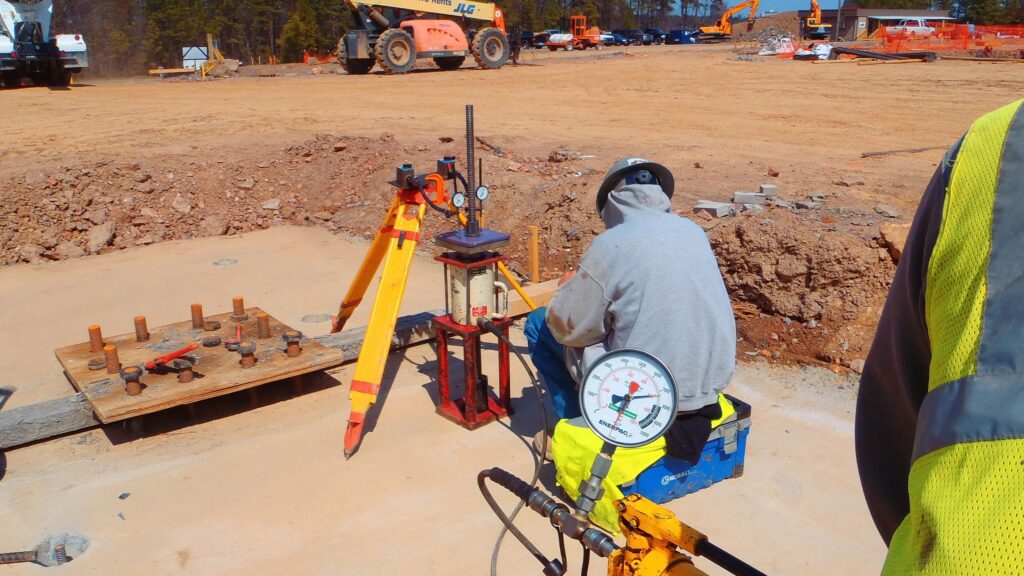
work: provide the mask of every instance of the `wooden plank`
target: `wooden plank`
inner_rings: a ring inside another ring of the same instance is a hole
[[[939,60],[964,61],[978,62],[999,63],[1017,63],[1024,64],[1024,59],[1018,58],[995,58],[956,56],[939,56]]]
[[[547,306],[555,292],[558,285],[558,279],[531,285],[524,286],[524,290],[538,307]],[[508,315],[515,318],[528,314],[531,310],[521,298],[514,292],[510,295],[509,302],[509,308]]]
[[[904,153],[918,153],[935,150],[946,149],[946,146],[931,146],[933,147],[928,147],[905,149],[897,149],[868,152],[863,152],[861,156],[863,158],[882,156],[886,155]]]
[[[157,356],[182,348],[205,337],[216,335],[224,339],[235,336],[237,326],[241,326],[244,340],[257,343],[256,365],[246,369],[239,365],[240,354],[222,346],[202,347],[186,355],[195,362],[196,378],[189,383],[179,383],[175,372],[168,370],[146,371],[142,379],[144,387],[142,394],[130,396],[125,392],[124,383],[117,374],[107,374],[105,370],[88,370],[88,361],[101,355],[89,351],[89,342],[84,342],[56,350],[56,354],[75,388],[85,394],[99,420],[108,423],[199,401],[310,372],[341,363],[341,354],[312,340],[304,341],[301,355],[292,359],[286,355],[281,337],[290,328],[269,315],[270,335],[264,339],[257,338],[257,316],[262,310],[256,307],[245,309],[248,319],[240,323],[231,320],[231,312],[207,317],[207,321],[218,321],[222,327],[215,331],[192,330],[191,320],[150,329],[151,338],[145,342],[137,342],[134,333],[104,338],[105,343],[116,345],[122,366],[140,366]]]
[[[102,424],[92,413],[91,407],[84,394],[78,393],[65,397],[7,410],[0,411],[0,449],[6,449],[91,428]],[[442,309],[400,317],[396,325],[393,351],[433,340],[434,335],[429,322],[434,316],[443,313]],[[357,360],[366,327],[345,330],[341,333],[315,337],[315,342],[338,351],[338,360],[335,366]],[[557,286],[557,280],[524,287],[526,291],[539,306],[547,305]],[[515,317],[527,314],[530,310],[514,292],[510,297],[510,315]]]
[[[158,76],[171,75],[194,74],[197,70],[190,68],[169,68],[167,69],[152,69],[148,71],[149,74]]]
[[[83,394],[78,393],[66,397],[32,404],[9,410],[0,411],[0,450],[17,446],[89,428],[100,424],[93,414],[89,403]]]

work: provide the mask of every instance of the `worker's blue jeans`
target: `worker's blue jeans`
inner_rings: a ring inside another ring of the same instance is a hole
[[[565,364],[564,346],[555,339],[546,325],[546,307],[540,307],[529,314],[524,327],[524,332],[527,339],[531,358],[536,368],[542,377],[542,382],[551,398],[558,419],[569,419],[581,416],[577,385]]]

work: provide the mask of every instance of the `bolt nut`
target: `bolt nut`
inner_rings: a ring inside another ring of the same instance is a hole
[[[205,347],[214,347],[219,346],[222,342],[221,336],[210,336],[202,339],[202,345]]]
[[[172,368],[179,371],[185,369],[191,368],[193,365],[193,363],[187,359],[178,358],[172,361]]]
[[[120,372],[120,377],[126,381],[137,380],[141,379],[142,373],[141,369],[137,366],[129,366],[122,369]]]
[[[251,342],[243,342],[238,345],[238,352],[244,355],[250,355],[255,353],[257,347],[255,343],[250,341]]]
[[[215,331],[221,329],[221,323],[218,321],[206,321],[203,325],[204,331]]]
[[[303,335],[300,331],[294,330],[289,330],[282,335],[282,339],[287,343],[297,343],[301,341]]]
[[[94,358],[89,360],[87,366],[89,370],[98,370],[102,369],[106,367],[106,363],[105,359],[99,358]]]
[[[238,339],[234,338],[228,338],[223,341],[227,350],[233,351],[237,351],[240,343]]]

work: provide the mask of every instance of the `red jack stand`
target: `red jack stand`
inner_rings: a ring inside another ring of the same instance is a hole
[[[437,413],[469,430],[473,430],[499,418],[506,417],[512,413],[510,402],[509,348],[505,342],[499,339],[499,400],[487,393],[486,378],[480,369],[481,353],[480,337],[483,330],[476,326],[463,325],[453,322],[450,315],[435,316],[432,322],[437,337],[439,362],[438,377],[440,402],[437,408]],[[463,339],[465,390],[463,398],[451,400],[448,339],[452,334]],[[512,319],[493,320],[496,326],[507,336]]]

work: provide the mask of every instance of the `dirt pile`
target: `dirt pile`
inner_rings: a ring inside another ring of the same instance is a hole
[[[767,17],[757,19],[754,24],[752,30],[747,31],[745,21],[734,26],[733,39],[739,41],[752,41],[763,42],[772,36],[783,35],[788,35],[792,38],[799,38],[801,26],[798,12],[793,11],[775,14]]]
[[[14,178],[0,205],[0,244],[3,264],[67,259],[168,240],[241,233],[284,223],[317,226],[354,236],[373,237],[395,192],[388,184],[396,165],[410,161],[420,170],[432,169],[438,157],[454,154],[461,163],[464,144],[460,138],[442,137],[430,144],[405,145],[386,132],[376,138],[357,138],[325,134],[236,163],[211,160],[162,162],[156,167],[121,161],[57,167],[47,172],[31,172]],[[675,206],[681,215],[692,218],[708,230],[732,297],[750,313],[741,316],[741,333],[751,352],[781,361],[841,363],[863,358],[893,269],[891,256],[865,213],[831,208],[808,210],[775,207],[763,212],[709,222],[693,215],[688,207]],[[562,146],[541,157],[518,153],[503,139],[481,139],[478,155],[484,159],[484,182],[493,190],[487,216],[514,236],[507,253],[510,269],[524,277],[528,269],[528,224],[536,224],[541,231],[541,277],[550,279],[575,266],[591,239],[605,229],[591,202],[603,175],[585,164],[582,153]],[[425,221],[423,250],[438,251],[429,238],[454,225],[433,212]]]
[[[739,331],[744,340],[740,348],[748,354],[801,362],[814,360],[831,365],[840,364],[857,369],[865,357],[895,268],[892,256],[877,234],[845,232],[788,210],[776,208],[750,217],[728,219],[708,232],[732,299],[754,306],[739,314]]]
[[[895,269],[890,254],[874,241],[867,241],[852,235],[832,232],[789,211],[776,209],[762,215],[731,220],[711,230],[710,236],[728,285],[735,297],[755,305],[764,312],[803,321],[819,320],[826,316],[852,320],[862,308],[873,303],[875,296],[887,289]]]

